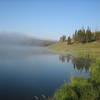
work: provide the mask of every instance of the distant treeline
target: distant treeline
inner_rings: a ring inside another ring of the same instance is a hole
[[[85,43],[89,42],[98,41],[100,40],[100,31],[98,31],[92,32],[90,28],[89,27],[86,29],[82,28],[78,30],[77,29],[71,38],[69,35],[67,39],[65,35],[64,35],[60,37],[60,41],[63,42],[67,41],[68,44],[77,43]]]

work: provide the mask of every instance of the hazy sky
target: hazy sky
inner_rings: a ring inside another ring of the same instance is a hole
[[[58,37],[64,34],[68,36],[69,35],[73,34],[74,30],[77,29],[78,29],[84,26],[86,27],[89,26],[94,30],[96,29],[100,29],[100,0],[0,0],[0,31],[13,32],[19,32],[27,34],[31,34],[36,37],[52,39],[58,39]]]

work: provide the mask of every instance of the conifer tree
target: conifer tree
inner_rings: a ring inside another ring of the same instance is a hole
[[[71,39],[69,35],[67,42],[68,45],[71,44]]]
[[[92,33],[89,27],[88,27],[86,31],[86,42],[91,42],[92,40]]]

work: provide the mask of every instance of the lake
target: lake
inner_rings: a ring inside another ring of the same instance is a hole
[[[37,96],[41,98],[43,97],[40,95],[51,96],[52,96],[55,91],[66,82],[70,82],[71,77],[75,75],[76,76],[81,76],[88,77],[89,75],[88,71],[90,62],[90,60],[86,58],[82,58],[74,57],[70,55],[60,55],[52,51],[45,48],[40,47],[24,46],[16,46],[0,45],[0,100],[35,100],[34,96]]]

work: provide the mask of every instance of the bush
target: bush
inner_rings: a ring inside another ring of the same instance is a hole
[[[92,81],[93,81],[98,84],[100,84],[100,66],[95,65],[91,67],[91,77]]]
[[[67,85],[63,87],[58,90],[55,95],[55,99],[53,100],[78,100],[78,97],[76,93],[73,89],[71,89],[73,88],[68,85]]]
[[[90,75],[90,77],[89,78],[77,77],[73,77],[71,81],[71,83],[70,83],[66,85],[65,85],[58,90],[55,95],[53,99],[51,100],[100,100],[100,59],[96,59],[96,63],[91,66]]]

